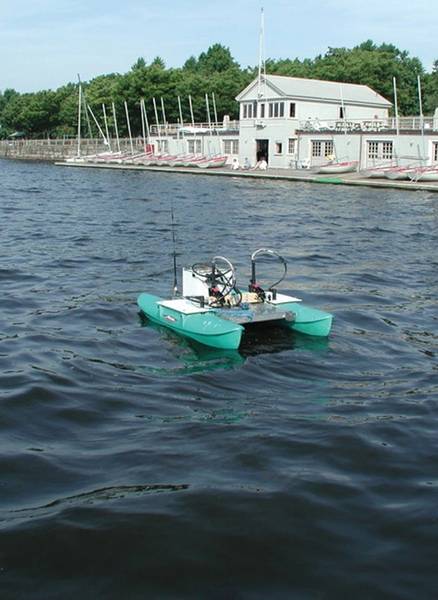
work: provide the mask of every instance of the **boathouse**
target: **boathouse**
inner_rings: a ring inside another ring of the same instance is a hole
[[[358,122],[363,123],[371,130],[379,127],[379,123],[387,121],[391,103],[369,87],[364,85],[273,75],[265,75],[256,79],[243,90],[236,98],[240,106],[239,159],[241,164],[248,160],[253,166],[264,157],[272,168],[294,168],[307,165],[311,160],[320,158],[321,162],[327,157],[337,155],[334,140],[330,137],[330,133],[345,132],[346,123]],[[313,132],[322,130],[326,134],[315,144],[310,152],[300,147],[299,132]]]

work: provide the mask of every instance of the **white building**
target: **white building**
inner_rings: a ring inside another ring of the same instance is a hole
[[[346,129],[346,123],[357,122],[370,122],[370,129],[383,120],[387,120],[391,103],[367,86],[354,84],[272,75],[267,75],[256,79],[235,98],[240,104],[239,160],[242,165],[246,159],[253,165],[264,156],[271,168],[288,168],[296,166],[302,160],[298,142],[297,131],[321,129],[334,132]],[[325,138],[320,148],[322,157],[336,154],[333,141]]]

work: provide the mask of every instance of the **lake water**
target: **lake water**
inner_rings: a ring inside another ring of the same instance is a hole
[[[433,598],[437,589],[438,483],[438,194],[155,173],[60,168],[51,164],[0,161],[0,597],[7,599],[221,598]],[[135,297],[143,290],[169,297],[173,282],[170,206],[174,205],[179,266],[223,254],[235,262],[242,287],[249,276],[250,253],[261,245],[275,248],[288,260],[289,270],[282,289],[336,316],[329,340],[313,339],[276,329],[262,329],[245,340],[240,352],[222,354],[191,343],[139,318]]]

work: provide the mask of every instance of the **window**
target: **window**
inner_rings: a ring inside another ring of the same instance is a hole
[[[331,140],[312,140],[312,157],[323,157],[327,158],[334,155],[334,142]]]
[[[438,162],[438,142],[434,142],[433,145],[433,149],[432,153],[433,159],[434,162]]]
[[[344,107],[342,105],[339,109],[339,117],[340,119],[344,119],[345,117],[345,112],[346,112]]]
[[[320,141],[312,141],[312,157],[318,157],[322,156],[322,142]]]
[[[263,103],[261,104],[260,105],[260,118],[264,118],[265,116],[265,104]]]
[[[368,141],[368,150],[367,155],[368,159],[393,159],[393,141]]]
[[[282,154],[283,150],[283,144],[280,142],[276,142],[275,145],[275,153],[278,154]]]
[[[249,118],[247,119],[255,118],[256,116],[256,110],[257,104],[255,103],[244,103],[243,105],[243,109],[242,118],[244,119]]]
[[[272,102],[268,104],[269,110],[269,118],[279,118],[284,117],[284,102]]]
[[[168,140],[158,140],[157,143],[157,149],[158,153],[168,153]]]
[[[334,142],[332,141],[327,141],[325,142],[324,155],[325,157],[332,156],[334,153]]]
[[[382,158],[385,159],[392,159],[393,157],[393,143],[391,142],[383,142],[382,145]]]
[[[296,152],[296,138],[289,138],[288,143],[288,154],[292,154],[293,156]]]
[[[291,102],[289,108],[289,117],[291,118],[295,118],[296,114],[296,104]]]
[[[201,140],[197,139],[191,139],[193,140],[188,140],[188,152],[192,154],[197,154],[201,153]]]
[[[230,139],[228,140],[224,140],[224,154],[230,155],[231,154],[238,154],[239,150],[239,140],[237,139]]]
[[[368,158],[372,159],[374,158],[378,158],[378,154],[379,144],[378,142],[368,142]]]

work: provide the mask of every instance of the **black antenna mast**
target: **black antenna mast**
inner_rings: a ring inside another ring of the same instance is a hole
[[[171,203],[171,213],[172,229],[173,251],[173,259],[174,279],[174,283],[173,292],[174,296],[178,296],[177,270],[176,255],[176,247],[175,230],[175,226],[173,206],[173,200]]]

